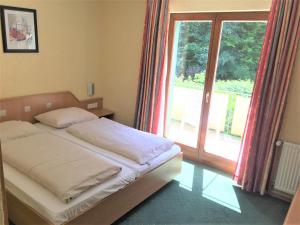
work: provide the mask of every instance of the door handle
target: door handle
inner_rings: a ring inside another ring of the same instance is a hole
[[[206,98],[206,103],[209,103],[210,92],[208,91],[207,90],[206,95],[205,100]]]

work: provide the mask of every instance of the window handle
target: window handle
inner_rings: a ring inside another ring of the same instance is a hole
[[[209,103],[210,93],[208,90],[206,93],[206,103]]]

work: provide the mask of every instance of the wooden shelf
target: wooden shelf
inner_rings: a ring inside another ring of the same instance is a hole
[[[112,119],[114,115],[114,112],[110,110],[102,108],[100,109],[96,109],[88,110],[98,116],[99,118],[104,117]]]

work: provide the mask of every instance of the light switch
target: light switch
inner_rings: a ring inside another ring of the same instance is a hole
[[[8,112],[4,109],[1,109],[0,112],[0,117],[5,117],[7,113]]]
[[[31,106],[25,106],[24,109],[25,112],[31,112]]]
[[[50,102],[46,103],[47,110],[48,108],[49,110],[52,106],[52,102]]]

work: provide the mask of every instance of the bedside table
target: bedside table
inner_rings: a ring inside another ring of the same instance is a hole
[[[113,111],[106,109],[103,108],[99,109],[94,109],[88,110],[98,116],[99,118],[104,117],[105,117],[109,119],[113,119],[114,113]]]

